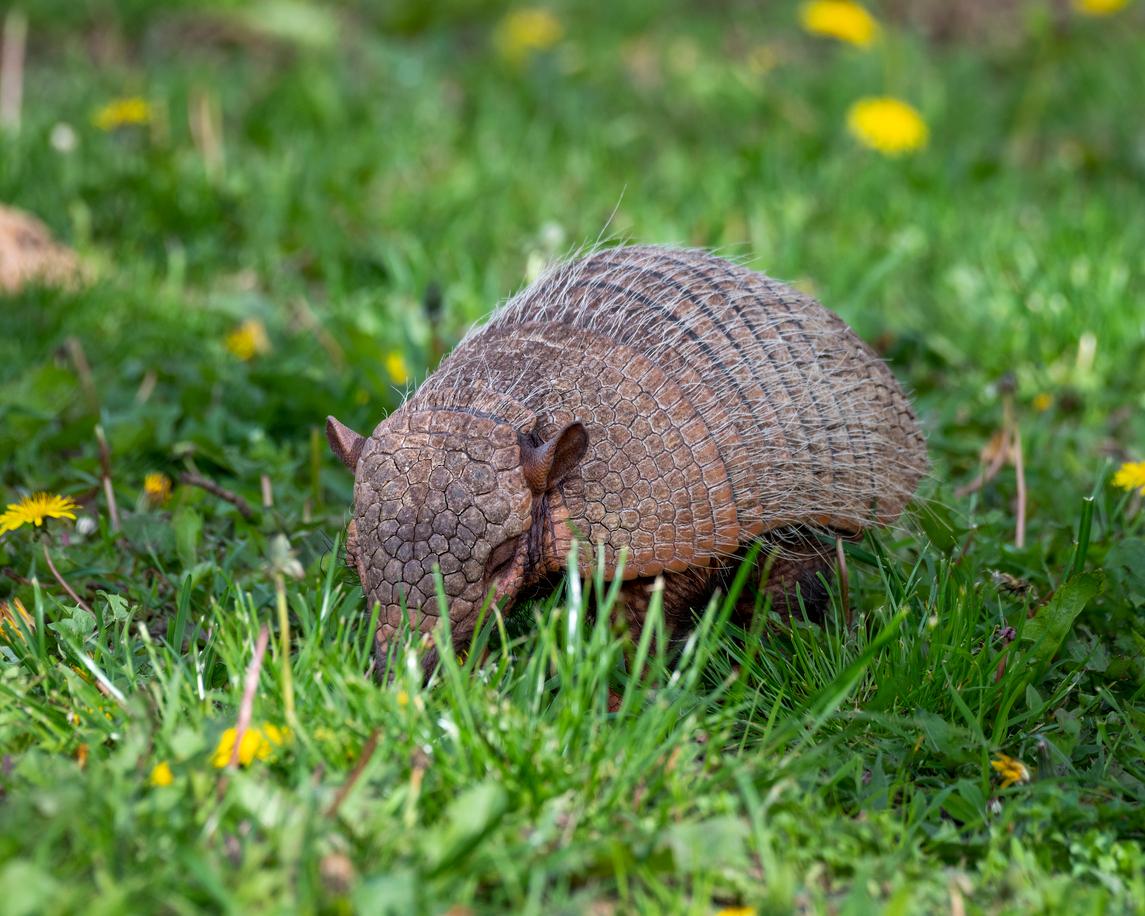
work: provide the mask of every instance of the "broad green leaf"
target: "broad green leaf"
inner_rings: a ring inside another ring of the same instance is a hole
[[[1103,589],[1103,579],[1099,574],[1087,573],[1068,580],[1060,586],[1050,602],[1040,609],[1035,617],[1026,623],[1023,633],[1024,638],[1033,642],[1029,655],[1039,668],[1044,668],[1053,658],[1066,638],[1076,619],[1089,603]]]
[[[978,784],[970,780],[963,779],[956,782],[953,790],[944,800],[942,806],[947,813],[965,826],[970,827],[977,826],[983,819],[985,813],[986,801]]]
[[[422,841],[422,848],[430,871],[440,871],[462,858],[474,848],[485,834],[493,828],[507,810],[508,799],[504,789],[498,783],[482,782],[466,790],[454,799],[446,809],[440,822],[429,829]]]
[[[1145,601],[1145,539],[1137,538],[1128,538],[1114,545],[1106,556],[1104,566],[1121,590],[1135,601]]]
[[[26,859],[13,859],[0,868],[0,909],[9,916],[31,916],[53,910],[52,901],[59,897],[60,883],[48,872]]]
[[[264,0],[246,7],[237,9],[232,15],[242,25],[254,32],[285,43],[318,49],[328,49],[336,44],[338,37],[338,19],[325,5],[307,3],[300,0]]]
[[[956,523],[952,510],[948,506],[935,500],[920,503],[915,513],[921,527],[934,546],[940,550],[947,553],[955,549],[967,532],[966,528]]]
[[[197,549],[203,525],[203,520],[196,510],[187,506],[181,506],[175,513],[171,523],[175,534],[176,550],[184,569],[189,569],[195,565],[197,560]]]
[[[104,591],[100,591],[98,594],[106,606],[106,610],[104,614],[104,619],[118,622],[122,622],[130,617],[131,613],[126,600],[123,596],[117,594]]]
[[[916,712],[915,718],[931,747],[952,762],[965,763],[977,757],[978,742],[973,734],[965,728],[953,725],[934,713],[923,710]]]
[[[378,914],[385,916],[418,912],[418,881],[414,873],[408,869],[399,869],[364,880],[354,891],[353,898],[356,912]]]
[[[747,822],[733,817],[716,817],[702,822],[684,823],[673,826],[667,832],[666,843],[673,855],[676,869],[681,872],[692,874],[714,871],[735,870],[743,866],[747,860],[745,841],[749,831]]]
[[[90,612],[77,606],[70,609],[69,616],[48,625],[49,629],[64,635],[69,636],[78,643],[81,643],[96,630],[96,617]]]

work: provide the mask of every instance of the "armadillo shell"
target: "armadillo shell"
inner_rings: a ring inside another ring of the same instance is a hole
[[[571,533],[586,542],[603,545],[610,568],[627,552],[625,578],[706,565],[770,531],[807,525],[854,534],[866,526],[891,522],[901,514],[927,467],[925,445],[910,403],[889,370],[843,321],[812,299],[780,283],[705,252],[657,247],[629,247],[601,251],[555,268],[498,310],[487,325],[471,332],[407,405],[408,410],[453,406],[501,417],[547,437],[575,419],[587,425],[590,451],[560,489]]]

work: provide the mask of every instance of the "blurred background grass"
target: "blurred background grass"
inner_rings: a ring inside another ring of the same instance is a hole
[[[97,368],[114,363],[121,393],[155,370],[158,396],[225,388],[231,421],[268,428],[275,440],[314,424],[331,409],[366,427],[395,399],[379,353],[400,350],[415,378],[435,354],[422,302],[432,290],[444,305],[438,334],[446,345],[550,258],[602,237],[706,245],[812,290],[895,360],[923,400],[936,392],[934,411],[970,422],[997,405],[991,382],[1012,371],[1022,399],[1059,394],[1057,405],[1116,423],[1115,439],[1140,440],[1143,340],[1140,293],[1145,142],[1135,87],[1143,69],[1137,9],[1110,20],[1027,9],[994,17],[979,31],[939,45],[889,23],[876,47],[863,50],[801,33],[791,5],[723,4],[709,11],[687,4],[566,5],[555,9],[551,46],[510,54],[497,41],[508,7],[479,3],[330,6],[272,1],[262,5],[35,4],[28,7],[29,62],[21,131],[5,133],[0,197],[36,213],[95,262],[100,282],[89,296],[6,309],[0,366],[9,386],[46,361],[65,335],[82,337]],[[847,107],[861,95],[901,96],[921,110],[932,136],[925,152],[892,160],[860,147],[844,128]],[[237,322],[254,317],[270,328],[274,355],[242,367],[185,353],[188,333],[210,348]],[[149,106],[148,124],[102,131],[92,123],[103,105],[136,96]],[[44,444],[23,425],[4,442],[32,460]],[[158,458],[131,447],[127,460]]]
[[[1092,556],[1099,562],[1141,524],[1106,485],[1112,467],[1145,455],[1145,127],[1140,100],[1145,58],[1140,2],[1098,17],[1071,3],[872,3],[880,35],[866,48],[806,32],[793,3],[567,2],[532,8],[467,0],[440,3],[24,2],[4,13],[5,30],[26,23],[26,62],[20,118],[0,129],[0,201],[33,212],[82,258],[87,279],[66,289],[31,286],[3,300],[0,315],[0,478],[6,503],[38,488],[75,495],[97,533],[74,533],[59,562],[87,597],[102,589],[126,596],[137,618],[163,634],[184,590],[205,628],[222,622],[236,594],[249,593],[251,609],[272,602],[272,533],[287,532],[311,582],[324,581],[350,498],[350,477],[327,456],[319,433],[326,413],[368,430],[479,317],[555,259],[599,239],[703,245],[811,291],[873,342],[917,399],[935,467],[925,495],[971,535],[958,559],[920,538],[891,547],[939,581],[953,561],[982,634],[1026,611],[993,575],[1048,596],[1071,564],[1082,497],[1097,493]],[[1074,661],[1106,653],[1089,697],[1122,698],[1109,722],[1129,722],[1141,747],[1141,584],[1122,570],[1088,630],[1071,643]],[[0,716],[5,753],[116,747],[101,721],[70,732],[64,693],[13,673],[15,704]],[[864,146],[846,129],[849,107],[861,97],[890,95],[912,104],[929,128],[926,148],[893,158]],[[970,498],[953,493],[977,474],[1009,401],[1023,436],[1029,519],[1026,544],[1013,544],[1016,479],[1010,467]],[[169,502],[147,500],[144,475],[191,470],[216,480],[258,507],[263,474],[273,484],[274,508],[253,525],[207,492],[177,484]],[[19,531],[0,539],[0,597],[32,601],[32,577],[47,582],[32,541]],[[1113,758],[1123,802],[1141,789],[1130,751],[1106,749],[1102,718],[1092,742],[1071,738],[1076,770],[1103,780]],[[1074,822],[1107,830],[1083,842],[1095,862],[1116,836],[1142,834],[1085,801],[1045,815],[1048,832]],[[108,529],[94,426],[105,429],[129,547]],[[233,633],[234,650],[208,683],[231,720],[245,644]],[[821,851],[829,874],[848,882],[849,832]],[[999,902],[1011,899],[994,840],[971,847],[993,871]],[[888,592],[876,575],[854,587],[874,607]],[[916,733],[908,727],[880,749],[904,759]],[[1042,733],[1033,713],[1014,738],[1033,748]],[[812,807],[829,819],[837,800],[830,781]],[[372,701],[360,694],[345,721],[369,722]],[[961,854],[945,839],[926,851],[947,865]],[[35,810],[20,808],[11,837],[33,831]],[[1022,893],[1035,894],[1042,861],[1029,860]],[[609,859],[592,857],[578,880],[597,881]],[[920,829],[943,835],[936,801]],[[182,709],[197,729],[215,709]],[[966,767],[961,757],[939,758],[938,769]]]

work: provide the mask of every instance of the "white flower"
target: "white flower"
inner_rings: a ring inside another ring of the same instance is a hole
[[[58,122],[52,127],[49,137],[49,142],[53,149],[62,154],[68,154],[74,151],[78,144],[77,133],[71,125],[65,122]]]

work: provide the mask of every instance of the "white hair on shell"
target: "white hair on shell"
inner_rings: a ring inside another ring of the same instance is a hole
[[[678,383],[707,426],[727,470],[743,541],[765,535],[782,545],[791,527],[820,528],[852,534],[872,525],[892,523],[902,512],[927,469],[925,444],[906,396],[883,362],[843,321],[806,295],[743,266],[701,250],[651,246],[594,249],[550,268],[542,277],[498,308],[484,325],[473,328],[412,399],[410,409],[479,407],[523,429],[532,424],[554,398],[531,344],[544,339],[546,327],[560,326],[611,339],[618,350],[635,350]]]

